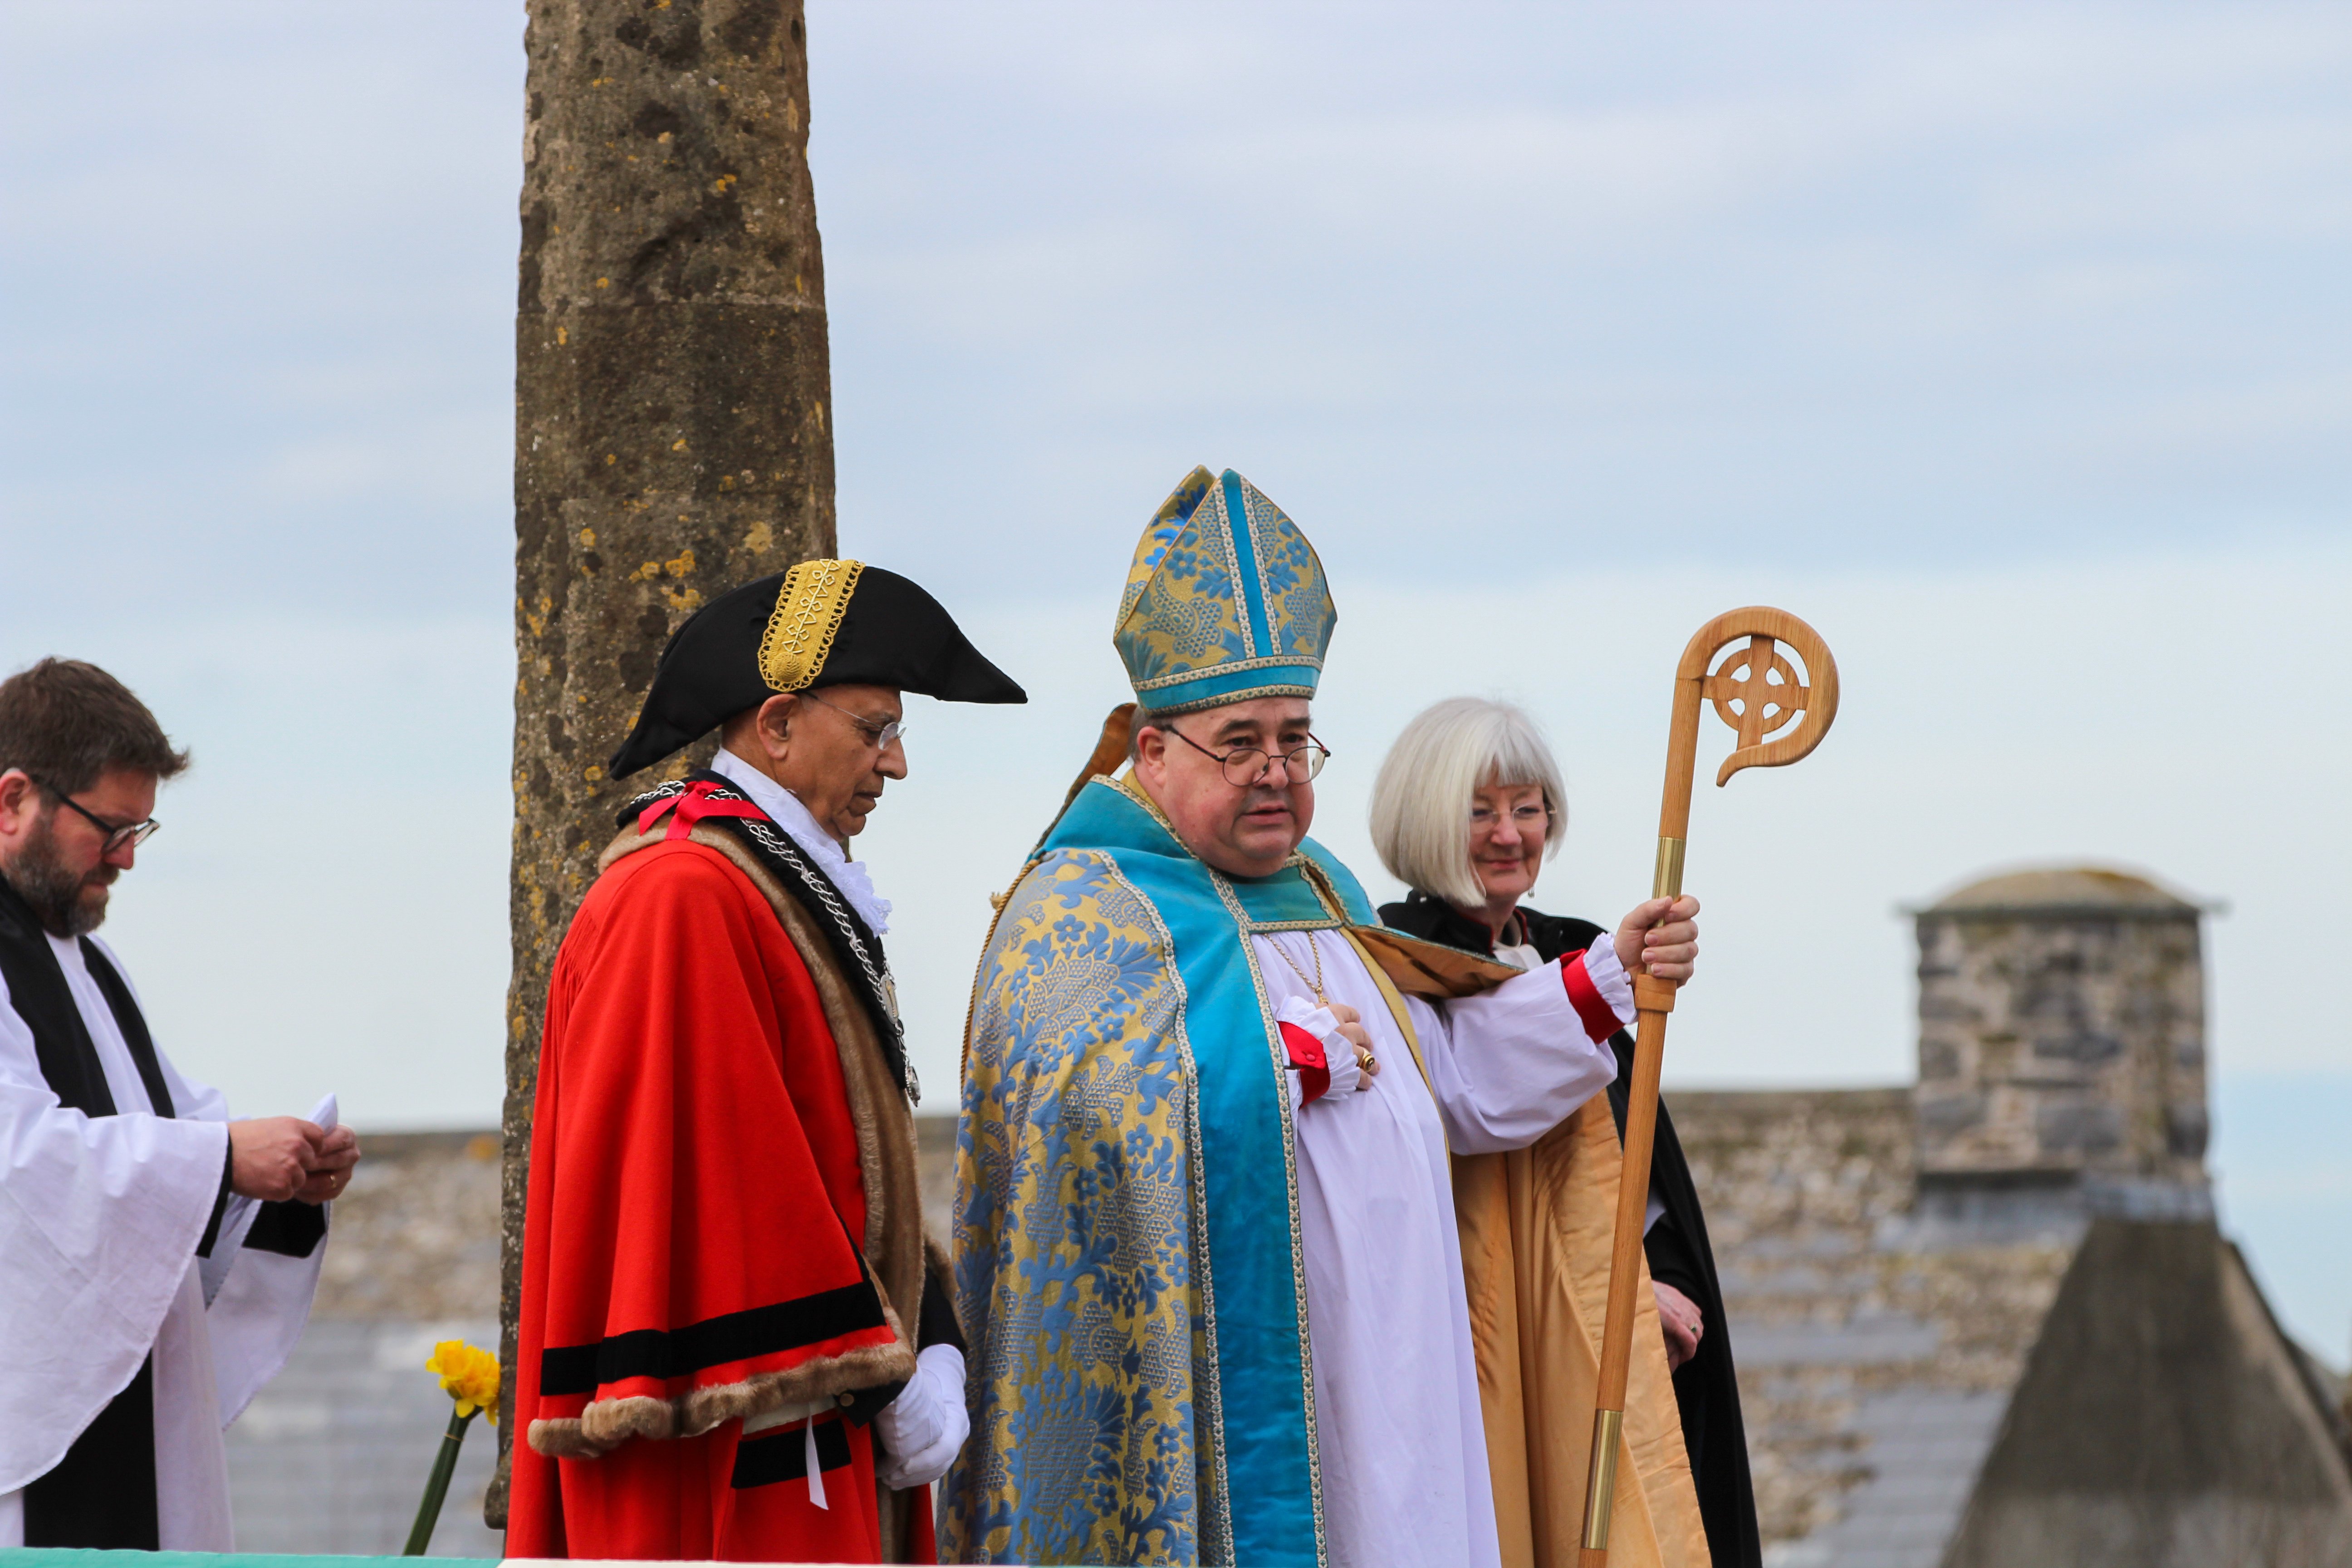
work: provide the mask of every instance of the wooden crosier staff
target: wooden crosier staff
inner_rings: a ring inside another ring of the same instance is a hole
[[[1676,674],[1653,898],[1679,897],[1702,703],[1712,702],[1720,717],[1738,732],[1739,745],[1720,767],[1717,785],[1746,766],[1781,766],[1800,761],[1818,744],[1834,718],[1838,699],[1837,669],[1828,648],[1807,624],[1784,611],[1760,606],[1733,610],[1710,621],[1686,644]],[[1599,1377],[1580,1568],[1605,1568],[1632,1345],[1664,1042],[1676,988],[1644,973],[1633,977],[1639,1023],[1623,1141],[1623,1156]],[[1775,646],[1783,643],[1799,654],[1811,684],[1803,684]],[[1716,654],[1743,638],[1748,640],[1708,673]],[[1803,715],[1801,727],[1778,739],[1769,739]]]

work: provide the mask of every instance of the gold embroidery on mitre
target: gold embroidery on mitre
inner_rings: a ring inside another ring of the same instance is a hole
[[[782,692],[798,691],[811,685],[821,673],[863,568],[862,562],[842,559],[816,559],[798,563],[788,570],[762,639],[759,656],[761,676],[772,689]]]

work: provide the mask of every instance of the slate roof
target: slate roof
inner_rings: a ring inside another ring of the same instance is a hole
[[[2078,1221],[1966,1238],[1967,1245],[1920,1245],[1911,1236],[1913,1099],[1908,1089],[1807,1091],[1670,1093],[1666,1099],[1704,1203],[1726,1298],[1727,1324],[1739,1375],[1768,1563],[1779,1568],[1936,1568],[2073,1252]]]
[[[1912,1091],[1889,1089],[1668,1094],[1668,1102],[1706,1209],[1748,1424],[1768,1568],[1991,1568],[2220,1562],[2327,1564],[2352,1562],[2352,1449],[2340,1381],[2280,1332],[2237,1251],[2218,1234],[2201,1189],[2172,1195],[1987,1185],[1963,1202],[1915,1205]]]

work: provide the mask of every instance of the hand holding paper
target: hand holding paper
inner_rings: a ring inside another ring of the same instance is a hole
[[[319,1103],[309,1119],[324,1135],[315,1142],[309,1163],[310,1174],[295,1196],[298,1200],[314,1204],[328,1201],[340,1194],[361,1154],[355,1132],[340,1125],[338,1098],[331,1092]]]

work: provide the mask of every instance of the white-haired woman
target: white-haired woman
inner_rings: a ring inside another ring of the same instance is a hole
[[[1534,722],[1517,707],[1475,697],[1440,701],[1412,720],[1389,752],[1374,785],[1370,826],[1376,848],[1387,869],[1412,889],[1405,900],[1381,908],[1383,923],[1415,936],[1528,967],[1589,948],[1605,934],[1594,922],[1541,913],[1523,903],[1566,826],[1565,795],[1558,764]],[[1710,1556],[1718,1568],[1749,1568],[1761,1559],[1738,1396],[1714,1264],[1695,1186],[1666,1109],[1659,1106],[1645,1248]],[[1633,1040],[1622,1030],[1611,1041],[1621,1067],[1608,1097],[1622,1138]],[[1551,1201],[1563,1185],[1539,1177],[1519,1178],[1512,1206]],[[1629,973],[1642,956],[1630,932],[1614,941]],[[1685,920],[1696,913],[1695,901],[1674,911]]]

